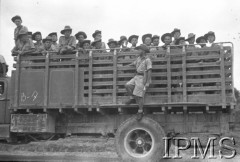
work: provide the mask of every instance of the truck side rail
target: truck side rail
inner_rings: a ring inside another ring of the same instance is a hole
[[[116,108],[123,107],[128,107],[123,103],[129,98],[125,94],[124,84],[134,76],[135,68],[123,67],[136,59],[136,52],[121,52],[116,48],[113,52],[99,53],[95,50],[91,49],[87,54],[82,54],[76,51],[76,54],[66,55],[58,55],[50,52],[45,56],[19,56],[15,57],[16,64],[13,65],[16,69],[13,73],[13,84],[14,90],[13,101],[11,108],[56,108],[87,108],[110,107]],[[145,96],[145,105],[151,106],[162,107],[174,105],[194,105],[217,106],[224,108],[228,106],[233,108],[235,104],[233,81],[233,44],[230,42],[220,42],[218,47],[210,47],[189,49],[184,46],[177,46],[179,49],[174,49],[160,50],[149,53],[148,55],[152,60],[153,64],[152,75],[152,83]],[[45,79],[40,83],[44,85],[39,88],[38,95],[42,93],[42,99],[30,100],[26,98],[35,92],[22,83],[33,85],[37,84],[33,81],[28,83],[24,76],[37,75],[37,72]],[[59,80],[69,79],[72,90],[65,98],[63,93],[59,96],[54,96],[54,93],[64,91],[62,86],[58,92],[55,85],[54,78],[61,76]],[[67,99],[64,103],[62,99]]]

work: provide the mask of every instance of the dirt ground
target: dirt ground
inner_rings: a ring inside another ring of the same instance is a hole
[[[105,158],[106,159],[111,158],[110,162],[111,161],[120,161],[115,151],[114,142],[114,138],[88,137],[82,137],[73,136],[62,139],[60,139],[53,141],[49,141],[31,142],[27,144],[14,144],[0,143],[0,155],[7,155],[10,157],[14,155],[35,156],[40,156],[38,155],[47,156],[70,156],[79,157],[87,159],[90,157],[96,159],[92,161],[102,161],[101,158]],[[234,147],[236,150],[237,154],[234,159],[220,159],[218,153],[220,148],[217,144],[214,151],[217,159],[211,160],[205,159],[204,161],[198,151],[200,158],[199,160],[191,159],[191,156],[193,156],[193,148],[189,148],[188,150],[184,151],[180,151],[180,155],[183,157],[182,160],[175,160],[171,159],[167,160],[161,160],[166,162],[177,161],[181,161],[188,162],[186,161],[203,162],[212,161],[217,162],[215,161],[228,162],[240,162],[240,137],[234,137],[236,143]],[[175,152],[174,151],[174,145],[170,149],[170,156],[174,156]],[[226,155],[230,155],[232,153],[226,150],[222,150]],[[209,157],[209,151],[206,156]]]

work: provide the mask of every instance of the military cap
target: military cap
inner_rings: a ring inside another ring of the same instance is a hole
[[[131,40],[134,38],[138,39],[140,37],[137,35],[132,35],[128,38],[128,42],[131,43]]]
[[[19,15],[15,15],[17,16],[12,17],[11,21],[12,20],[13,23],[16,19],[20,19],[22,21],[21,17]]]
[[[170,33],[166,33],[162,35],[161,37],[161,41],[164,43],[165,36],[166,37],[168,36],[172,38],[172,34]]]
[[[38,31],[34,33],[33,32],[32,39],[35,40],[36,35],[41,35],[41,32]]]
[[[143,44],[145,40],[148,36],[149,37],[152,39],[152,34],[146,34],[142,36],[142,40]]]
[[[195,34],[194,33],[190,33],[189,32],[188,37],[185,41],[189,41],[190,39],[195,38]]]
[[[62,31],[61,29],[61,34],[64,34],[66,30],[67,31],[71,31],[72,33],[72,28],[71,27],[67,25],[67,27],[66,25]]]
[[[100,30],[96,30],[92,35],[92,36],[94,39],[96,35],[100,33],[101,35],[101,31]]]
[[[173,37],[176,32],[180,32],[180,29],[176,28],[174,28],[174,29],[171,33]]]
[[[82,46],[86,43],[91,44],[91,41],[89,40],[84,40],[80,43],[80,47],[84,47]]]
[[[51,36],[47,36],[44,40],[43,38],[43,43],[45,43],[47,41],[51,41],[52,43],[52,39]]]
[[[83,35],[84,39],[88,38],[87,37],[86,33],[82,31],[81,31],[75,34],[76,39],[77,37],[78,39],[79,35]]]
[[[182,39],[183,40],[185,41],[185,37],[179,37],[176,41],[176,43],[174,44],[179,45],[179,43]]]
[[[209,37],[210,35],[215,37],[215,33],[213,31],[209,31],[208,33],[203,36],[207,39],[206,40],[208,39],[208,35]]]
[[[108,46],[112,43],[116,44],[117,46],[118,42],[111,38],[110,40],[109,38],[107,45],[108,43]]]
[[[199,37],[195,40],[197,41],[195,42],[200,43],[201,39],[204,39],[207,43],[207,41],[206,37],[202,36]]]
[[[56,35],[57,37],[57,32],[53,32],[48,35],[49,36]]]

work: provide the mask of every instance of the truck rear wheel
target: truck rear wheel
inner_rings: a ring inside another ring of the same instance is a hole
[[[115,144],[118,155],[122,158],[123,161],[133,162],[137,161],[138,162],[154,162],[158,161],[163,157],[164,149],[164,142],[162,138],[166,136],[165,135],[164,131],[160,125],[155,121],[152,119],[147,117],[143,117],[141,121],[137,121],[135,117],[129,119],[122,123],[117,131],[115,139]]]

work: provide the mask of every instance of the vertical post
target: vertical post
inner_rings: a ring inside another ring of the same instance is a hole
[[[49,95],[48,91],[49,93],[49,78],[50,80],[49,75],[49,59],[50,61],[49,57],[50,57],[49,53],[46,54],[45,63],[45,78],[44,93],[44,108],[47,108],[48,104]]]
[[[167,84],[168,86],[167,85],[168,89],[167,87],[168,91],[168,103],[171,103],[171,60],[170,51],[170,47],[169,45],[166,51],[167,63],[167,82],[168,82]]]
[[[113,99],[113,104],[117,104],[117,51],[115,48],[113,55],[113,95],[112,93]]]
[[[92,106],[92,76],[93,64],[93,60],[92,51],[90,51],[89,56],[89,68],[88,73],[89,71],[89,79],[88,77],[89,81],[88,80],[89,84],[89,88],[88,86],[89,89],[88,98],[88,105],[91,106]]]
[[[222,104],[222,108],[226,108],[226,91],[225,76],[225,60],[224,55],[223,46],[221,43],[220,47],[220,51],[221,63],[220,62],[221,68],[220,66],[221,70],[221,90]]]
[[[187,90],[186,75],[187,75],[186,72],[186,56],[187,58],[186,53],[186,51],[185,46],[183,46],[182,51],[182,79],[183,85],[182,83],[183,93],[183,102],[187,102]]]
[[[21,68],[20,70],[21,66],[20,67],[21,63],[21,58],[19,54],[17,57],[16,69],[15,78],[15,89],[14,98],[14,102],[13,106],[15,110],[18,106],[19,104],[19,99],[20,93],[19,95],[19,90],[20,86],[19,88],[20,76],[20,72]]]
[[[75,87],[74,90],[75,88],[75,94],[74,107],[76,108],[78,104],[79,94],[79,52],[76,53],[75,64],[75,79],[74,83]]]

